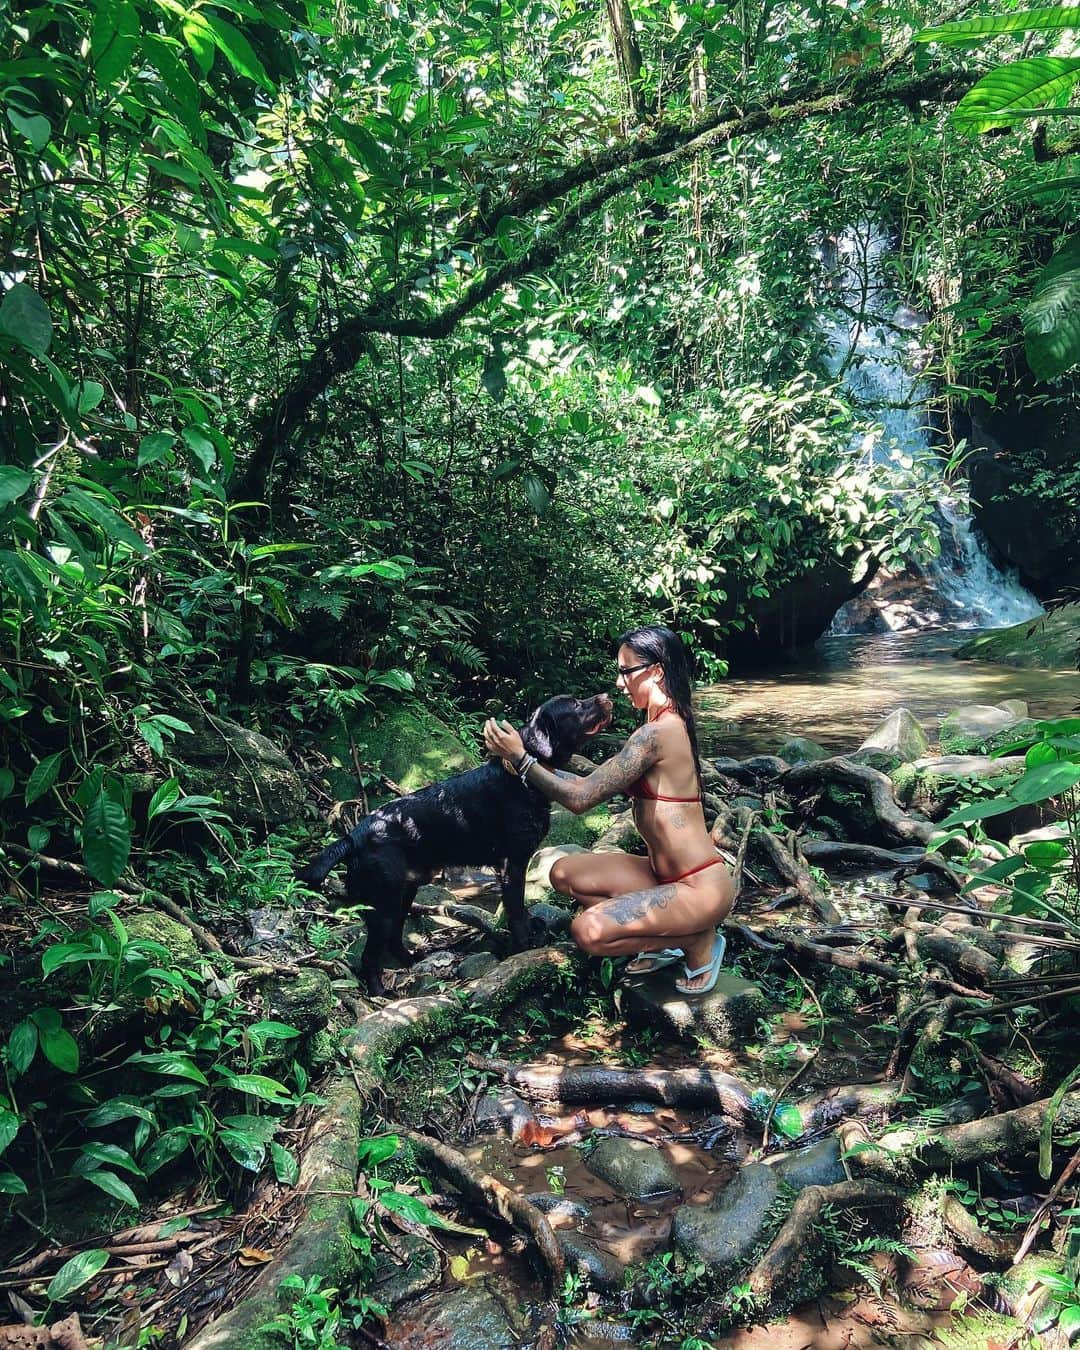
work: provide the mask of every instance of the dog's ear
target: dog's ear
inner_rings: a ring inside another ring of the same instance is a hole
[[[527,751],[541,759],[550,761],[553,755],[555,725],[546,707],[541,707],[534,712],[521,732],[522,740]]]

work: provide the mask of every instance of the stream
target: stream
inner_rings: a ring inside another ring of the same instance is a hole
[[[1015,667],[955,659],[954,652],[977,634],[969,629],[826,637],[802,654],[800,665],[734,678],[717,685],[699,687],[697,698],[700,743],[704,754],[740,756],[775,752],[788,736],[802,735],[837,753],[855,748],[884,717],[905,706],[922,724],[933,741],[943,715],[964,704],[995,704],[1004,699],[1024,699],[1032,717],[1066,716],[1080,701],[1080,674]]]

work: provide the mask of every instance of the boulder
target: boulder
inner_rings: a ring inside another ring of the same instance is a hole
[[[929,742],[923,727],[907,708],[899,708],[887,717],[860,745],[859,751],[877,750],[898,757],[901,762],[912,762],[928,754]]]
[[[528,1126],[536,1124],[534,1112],[513,1090],[505,1086],[487,1091],[477,1102],[473,1116],[476,1132],[481,1133],[503,1133],[516,1137]]]
[[[897,800],[905,808],[921,812],[935,822],[977,797],[980,784],[1004,794],[1025,771],[1025,762],[1022,756],[1008,756],[996,759],[980,755],[946,755],[925,758],[900,767],[891,775]],[[1045,807],[1018,806],[1016,810],[986,820],[983,824],[990,836],[1003,839],[1020,829],[1041,823]]]
[[[518,1306],[516,1296],[493,1280],[485,1279],[470,1282],[448,1291],[443,1290],[409,1307],[404,1315],[393,1320],[386,1333],[389,1342],[398,1350],[428,1350],[435,1345],[440,1350],[518,1350],[521,1331],[510,1311]]]
[[[613,821],[606,804],[601,804],[581,815],[576,815],[560,805],[552,805],[550,826],[545,839],[546,846],[575,846],[590,847],[611,828]]]
[[[559,1219],[583,1220],[589,1217],[590,1211],[589,1207],[580,1201],[566,1195],[549,1192],[530,1193],[525,1197],[528,1202],[550,1218]]]
[[[173,748],[174,758],[179,762],[177,774],[187,794],[217,797],[231,817],[240,824],[274,827],[295,821],[303,814],[305,795],[302,781],[284,752],[266,737],[220,716],[193,714],[185,708],[185,718],[193,731],[177,733]]]
[[[780,1174],[777,1168],[761,1163],[750,1163],[740,1169],[728,1186],[709,1204],[701,1206],[684,1205],[677,1208],[673,1215],[672,1243],[688,1261],[705,1265],[717,1280],[734,1273],[748,1260],[761,1239],[767,1220],[780,1192]]]
[[[416,1298],[441,1284],[441,1261],[438,1249],[418,1235],[405,1232],[394,1232],[394,1246],[401,1259],[380,1244],[374,1257],[373,1294],[378,1301],[391,1308]]]
[[[728,757],[719,757],[712,760],[713,768],[724,778],[730,779],[751,787],[756,786],[757,778],[740,760]]]
[[[573,915],[570,910],[562,906],[543,901],[527,906],[527,913],[531,923],[531,929],[535,939],[545,943],[555,941],[568,934]]]
[[[674,980],[682,975],[682,964],[675,964],[638,981],[625,980],[617,995],[620,1011],[631,1026],[674,1034],[695,1044],[701,1041],[725,1049],[739,1048],[753,1038],[758,1020],[768,1014],[768,1004],[758,986],[729,971],[722,970],[713,990],[709,994],[686,996],[674,990]]]
[[[947,715],[942,722],[939,739],[943,754],[962,755],[985,755],[1020,738],[1029,724],[1023,715],[1017,715],[1014,709],[1019,701],[1010,701],[1012,706],[992,705],[966,705]]]
[[[844,1181],[846,1177],[839,1142],[835,1137],[827,1137],[807,1146],[764,1159],[765,1165],[772,1167],[784,1183],[797,1191],[811,1185],[827,1186]]]
[[[623,1267],[612,1254],[602,1249],[578,1232],[558,1232],[555,1237],[563,1252],[568,1270],[582,1277],[590,1287],[602,1291],[620,1290],[623,1283]]]
[[[956,655],[959,659],[991,662],[1017,667],[1069,671],[1076,671],[1080,657],[1080,602],[1064,606],[1049,614],[1009,627],[980,635],[958,648]]]
[[[641,1199],[681,1190],[678,1176],[669,1160],[653,1145],[643,1140],[627,1138],[608,1138],[601,1141],[589,1156],[587,1163],[588,1170],[605,1182],[620,1195],[628,1199]]]
[[[804,763],[816,762],[830,757],[831,753],[816,742],[808,738],[796,736],[788,739],[780,746],[777,753],[779,759],[792,766]]]
[[[778,777],[787,771],[790,766],[786,761],[777,756],[767,755],[755,755],[743,761],[744,768],[754,774],[756,778],[769,780]]]
[[[548,899],[552,892],[550,881],[551,868],[557,860],[563,857],[590,852],[588,848],[579,844],[563,844],[557,845],[547,844],[534,853],[528,864],[526,875],[525,897],[527,901],[540,901]]]
[[[498,959],[492,952],[482,951],[466,957],[461,963],[457,972],[458,979],[462,981],[470,981],[481,977],[495,967],[498,963]]]

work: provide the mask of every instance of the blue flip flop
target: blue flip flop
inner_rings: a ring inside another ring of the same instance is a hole
[[[681,960],[686,956],[682,948],[642,952],[632,959],[624,970],[624,974],[629,974],[631,978],[636,978],[650,975],[658,970]],[[649,961],[648,965],[631,972],[627,968],[634,961]]]
[[[688,988],[683,980],[675,979],[674,986],[677,992],[687,996],[703,995],[712,991],[717,981],[726,949],[726,936],[717,929],[715,939],[712,959],[703,967],[693,970],[684,964],[685,980],[687,981],[708,974],[709,978],[702,987]]]

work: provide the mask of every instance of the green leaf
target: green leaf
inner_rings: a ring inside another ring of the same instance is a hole
[[[272,1102],[280,1102],[290,1100],[288,1089],[278,1081],[267,1076],[256,1074],[235,1074],[229,1073],[227,1077],[228,1085],[241,1093]]]
[[[46,1297],[50,1303],[63,1302],[92,1279],[101,1270],[108,1264],[109,1253],[100,1249],[92,1249],[80,1253],[65,1263],[55,1275],[51,1281],[46,1292]]]
[[[72,486],[68,488],[58,502],[59,507],[70,507],[79,515],[95,524],[113,539],[128,545],[139,554],[146,555],[149,551],[145,542],[118,513],[81,488]]]
[[[773,1116],[773,1124],[778,1133],[789,1139],[798,1139],[804,1132],[804,1125],[798,1108],[793,1103],[783,1103],[778,1106]]]
[[[90,1127],[97,1128],[113,1124],[123,1120],[133,1118],[155,1123],[156,1118],[153,1112],[135,1100],[123,1097],[117,1097],[99,1106],[86,1117],[85,1124]]]
[[[1041,380],[1056,379],[1080,362],[1080,233],[1071,239],[1059,250],[1042,271],[1034,287],[1031,300],[1023,312],[1028,361],[1034,374]]]
[[[63,750],[41,760],[36,764],[29,777],[24,792],[24,801],[27,806],[31,805],[52,788],[57,778],[64,754]]]
[[[48,308],[34,289],[25,282],[20,282],[8,289],[0,305],[0,329],[36,355],[43,356],[49,349],[52,333],[52,320]]]
[[[1010,794],[1016,803],[1031,804],[1058,796],[1080,782],[1080,764],[1062,761],[1039,765],[1027,771],[1010,789]]]
[[[295,1186],[299,1178],[299,1165],[294,1155],[287,1149],[275,1142],[271,1142],[270,1151],[276,1179],[284,1185]]]
[[[260,1051],[264,1048],[266,1042],[270,1040],[287,1040],[299,1037],[302,1033],[297,1029],[281,1022],[266,1020],[249,1025],[246,1029],[246,1033]]]
[[[186,1130],[177,1129],[164,1132],[140,1158],[144,1172],[149,1177],[184,1153],[191,1143],[191,1136]]]
[[[980,133],[999,127],[1009,120],[1037,116],[1041,110],[1064,105],[1080,74],[1080,58],[1042,56],[1018,60],[996,68],[979,80],[954,109],[952,120],[959,129],[973,133]]]
[[[15,775],[13,771],[6,767],[0,768],[0,802],[12,794],[15,784]]]
[[[84,1179],[108,1194],[135,1209],[139,1209],[139,1200],[129,1185],[114,1173],[106,1170],[99,1170],[88,1173]]]
[[[82,853],[87,868],[96,881],[105,886],[112,886],[123,873],[129,859],[131,846],[131,823],[124,806],[103,789],[87,808],[82,827]]]
[[[273,90],[274,86],[262,64],[245,36],[231,24],[206,10],[198,11],[198,19],[209,29],[214,44],[225,56],[236,71],[269,91]],[[195,18],[193,13],[188,20]]]
[[[38,1047],[38,1029],[28,1019],[16,1024],[9,1035],[7,1046],[10,1064],[16,1075],[20,1075],[26,1072],[33,1060]]]
[[[175,436],[170,433],[160,432],[154,432],[141,438],[137,454],[136,465],[139,469],[162,459],[170,453],[175,442]]]
[[[136,47],[136,40],[139,29],[139,19],[134,7],[128,0],[99,0],[92,30],[90,55],[97,83],[103,89],[107,89],[129,70]]]
[[[158,815],[167,811],[178,799],[181,793],[181,788],[177,778],[173,777],[162,783],[152,796],[148,808],[148,819],[152,820]]]
[[[191,1059],[178,1052],[140,1053],[128,1056],[127,1063],[136,1065],[156,1074],[180,1077],[205,1086],[209,1086],[207,1078]]]
[[[0,507],[7,506],[16,500],[28,490],[33,482],[33,474],[29,471],[21,469],[8,465],[0,465]]]
[[[262,1167],[266,1154],[266,1143],[256,1136],[237,1129],[226,1128],[220,1131],[218,1139],[238,1164],[247,1170],[258,1172]]]
[[[1080,1066],[1076,1066],[1065,1078],[1054,1092],[1047,1107],[1040,1130],[1039,1153],[1039,1175],[1044,1180],[1049,1180],[1051,1174],[1052,1162],[1053,1129],[1061,1103],[1070,1086],[1080,1075]]]
[[[189,426],[183,429],[181,435],[185,443],[193,453],[205,472],[209,473],[217,457],[217,451],[215,445],[199,427]]]
[[[68,1031],[61,1029],[54,1031],[39,1031],[41,1047],[46,1058],[57,1068],[66,1073],[73,1074],[77,1072],[79,1067],[79,1053],[77,1043]]]
[[[396,1134],[363,1139],[358,1146],[357,1163],[360,1170],[365,1171],[376,1167],[396,1154],[400,1146],[400,1139]]]
[[[9,1171],[0,1171],[0,1194],[16,1194],[21,1195],[28,1194],[28,1189],[24,1181],[14,1173]]]
[[[530,506],[537,516],[545,516],[550,506],[550,494],[546,485],[537,475],[529,473],[523,475],[521,480]]]
[[[99,382],[91,380],[83,380],[79,386],[77,409],[80,414],[88,414],[98,407],[104,396],[104,386]]]
[[[381,1192],[377,1201],[387,1212],[400,1215],[414,1222],[428,1227],[456,1232],[482,1235],[484,1230],[466,1227],[444,1219],[417,1197],[393,1190]]]
[[[19,1116],[7,1108],[0,1107],[0,1153],[3,1153],[15,1138],[22,1122]]]
[[[953,826],[989,818],[1015,810],[1017,802],[1007,797],[1002,797],[986,801],[970,803],[951,814],[936,827],[940,829],[947,829]]]
[[[946,45],[965,45],[995,35],[1033,31],[1059,31],[1080,26],[1080,10],[1075,5],[1039,8],[999,15],[984,15],[969,19],[954,21],[923,30],[915,36],[915,41],[921,43],[934,41]]]
[[[72,1167],[73,1175],[84,1176],[96,1170],[103,1164],[107,1166],[119,1167],[141,1178],[144,1174],[128,1151],[117,1145],[93,1141],[83,1144],[79,1158]]]
[[[51,126],[47,118],[39,114],[25,116],[9,106],[6,111],[9,120],[14,128],[27,139],[35,151],[40,153],[48,143],[51,135]]]
[[[1069,857],[1069,850],[1063,843],[1049,840],[1036,841],[1024,847],[1023,852],[1024,858],[1029,865],[1041,870],[1053,868]]]

